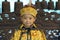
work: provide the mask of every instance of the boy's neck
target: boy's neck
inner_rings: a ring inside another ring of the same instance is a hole
[[[34,26],[32,25],[28,26],[23,26],[26,28],[32,28]]]

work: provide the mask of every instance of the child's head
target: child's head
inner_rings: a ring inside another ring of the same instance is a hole
[[[29,7],[25,7],[20,10],[21,20],[24,25],[24,26],[29,27],[34,23],[36,19],[37,12],[33,7],[27,6]]]

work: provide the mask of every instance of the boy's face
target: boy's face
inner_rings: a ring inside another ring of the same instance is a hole
[[[26,14],[22,16],[21,19],[21,20],[24,25],[24,26],[29,27],[33,24],[36,18],[29,14]]]

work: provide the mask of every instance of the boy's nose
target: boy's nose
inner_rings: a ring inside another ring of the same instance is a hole
[[[27,23],[28,22],[31,20],[27,19]]]

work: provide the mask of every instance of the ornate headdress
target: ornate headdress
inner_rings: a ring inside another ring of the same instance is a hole
[[[30,14],[34,16],[35,18],[37,14],[37,10],[34,8],[33,8],[31,4],[32,4],[31,1],[31,0],[30,1],[27,7],[23,7],[20,11],[20,15],[23,16],[25,14]]]

